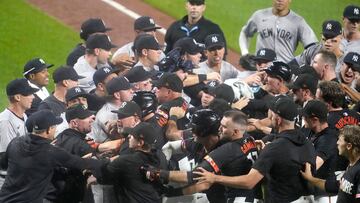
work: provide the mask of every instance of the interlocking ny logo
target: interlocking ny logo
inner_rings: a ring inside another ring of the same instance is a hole
[[[212,37],[212,42],[214,43],[218,42],[218,38],[215,36]]]
[[[328,30],[331,30],[332,28],[332,24],[328,23],[326,26],[327,31]]]
[[[354,62],[358,62],[358,56],[356,55],[355,54],[352,58],[352,59]]]
[[[78,93],[82,92],[81,91],[81,89],[79,88],[75,88],[75,92]]]
[[[45,61],[44,60],[40,58],[39,61],[43,64],[45,64]]]
[[[109,73],[111,70],[109,68],[105,68],[102,70],[106,73]]]
[[[354,8],[354,14],[359,15],[359,9],[358,8]]]
[[[155,24],[154,20],[151,18],[149,20],[150,24]]]
[[[266,52],[265,50],[261,50],[259,54],[261,56],[265,56]]]

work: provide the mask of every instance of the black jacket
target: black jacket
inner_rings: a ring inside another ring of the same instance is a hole
[[[39,136],[31,134],[27,134],[27,135],[15,138],[10,143],[7,149],[5,158],[7,159],[8,165],[7,174],[4,185],[2,187],[0,193],[0,202],[16,202],[18,203],[23,202],[42,203],[43,199],[48,191],[49,185],[54,172],[54,168],[61,166],[82,170],[85,169],[92,169],[94,173],[100,176],[101,162],[91,159],[83,159],[77,156],[72,155],[61,149],[50,144],[51,140],[43,138]]]

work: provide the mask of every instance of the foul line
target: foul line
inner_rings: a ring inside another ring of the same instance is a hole
[[[101,0],[111,6],[117,10],[125,14],[135,20],[136,19],[142,16],[138,14],[122,5],[117,2],[116,2],[113,0]],[[166,29],[162,28],[156,31],[158,31],[159,32],[164,35],[165,35],[166,31]],[[156,26],[163,27],[161,26],[157,24]]]

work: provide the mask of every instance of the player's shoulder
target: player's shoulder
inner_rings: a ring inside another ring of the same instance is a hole
[[[304,21],[305,23],[305,19],[300,15],[295,12],[296,11],[291,10],[290,11],[287,17],[290,18],[292,19],[290,20],[296,20],[297,22]]]

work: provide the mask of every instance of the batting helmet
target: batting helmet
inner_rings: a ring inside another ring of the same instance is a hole
[[[136,103],[140,106],[142,113],[143,116],[145,116],[156,111],[158,104],[158,102],[156,96],[153,92],[145,91],[138,91],[134,93],[133,100]]]
[[[202,109],[197,111],[192,115],[191,123],[192,131],[192,132],[198,136],[201,137],[206,137],[210,135],[218,134],[218,130],[220,125],[220,118],[213,110],[207,109]]]

